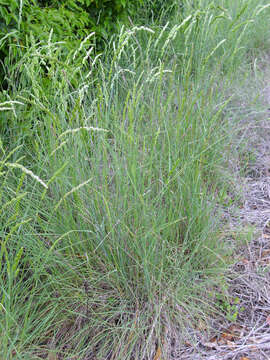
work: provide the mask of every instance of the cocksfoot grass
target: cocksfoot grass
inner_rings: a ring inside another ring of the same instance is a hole
[[[1,318],[0,358],[5,359],[159,359],[155,356],[160,350],[163,359],[169,359],[173,341],[179,347],[184,340],[192,343],[194,330],[218,313],[215,297],[226,285],[226,270],[233,261],[229,247],[222,237],[221,220],[224,196],[232,192],[233,180],[226,172],[226,161],[234,128],[225,111],[233,96],[228,96],[228,89],[240,63],[248,60],[249,52],[266,26],[270,7],[263,1],[241,0],[236,2],[224,1],[218,6],[202,0],[194,10],[188,3],[179,16],[176,12],[163,27],[156,24],[122,28],[103,53],[98,55],[83,46],[62,58],[60,43],[43,44],[32,38],[20,62],[9,71],[8,88],[1,93],[0,194],[1,203],[0,230],[1,249],[0,306]]]

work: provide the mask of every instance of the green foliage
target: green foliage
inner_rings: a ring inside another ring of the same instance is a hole
[[[128,11],[127,0],[115,0],[111,1],[101,0],[65,0],[60,2],[53,0],[49,1],[35,0],[24,0],[21,5],[19,1],[11,0],[12,1],[1,0],[0,16],[3,24],[1,29],[2,35],[13,27],[27,35],[32,31],[34,34],[38,34],[41,38],[46,38],[48,32],[53,28],[55,35],[58,35],[58,40],[73,39],[80,38],[90,31],[94,31],[101,36],[107,38],[117,27],[117,22],[124,20]]]
[[[162,27],[165,16],[149,25],[124,28],[109,41],[102,54],[87,49],[92,46],[91,23],[84,15],[92,5],[94,12],[113,5],[113,1],[61,1],[62,14],[69,14],[75,5],[82,9],[74,21],[70,13],[69,23],[59,24],[55,19],[58,1],[25,0],[21,9],[19,0],[13,1],[14,12],[9,11],[12,2],[0,0],[6,10],[0,9],[7,19],[1,24],[3,52],[8,44],[5,61],[9,88],[0,94],[0,303],[2,310],[0,359],[12,360],[59,357],[83,360],[91,356],[101,360],[112,356],[115,360],[150,359],[163,339],[164,358],[169,358],[170,339],[163,335],[166,328],[190,341],[190,328],[198,329],[198,318],[212,323],[213,313],[220,312],[230,321],[235,321],[242,310],[238,298],[230,294],[226,274],[234,259],[234,243],[245,242],[252,237],[249,229],[234,237],[224,229],[223,206],[235,204],[233,173],[223,168],[233,149],[234,127],[239,124],[230,117],[228,96],[234,95],[229,79],[240,78],[233,64],[248,63],[246,52],[259,23],[269,24],[269,20],[253,0],[223,1],[224,11],[209,4],[209,0],[186,1],[179,18],[168,18]],[[128,7],[131,2],[121,2],[120,14],[124,22],[127,11],[135,12],[135,6]],[[201,10],[191,11],[195,3],[200,3]],[[41,16],[45,14],[53,14],[51,20]],[[41,23],[47,26],[45,33],[41,32]],[[94,26],[102,24],[100,15]],[[247,3],[252,11],[243,11]],[[221,71],[224,63],[229,72]],[[52,23],[60,28],[51,30]],[[88,23],[91,31],[84,32]]]
[[[216,295],[216,299],[218,303],[218,306],[228,321],[232,322],[236,322],[239,315],[239,313],[243,312],[245,310],[244,307],[240,307],[240,299],[237,297],[229,299],[229,298],[224,295],[224,294],[221,293]]]
[[[170,0],[165,1],[163,0],[147,0],[149,1],[144,1],[144,6],[140,9],[141,13],[141,16],[146,17],[147,17],[149,21],[150,19],[155,22],[159,22],[163,19],[167,20],[168,16],[172,16],[173,12],[178,9],[183,7],[182,1]]]
[[[47,42],[49,37],[51,42],[64,42],[61,50],[65,53],[77,47],[80,42],[92,32],[95,32],[95,48],[98,50],[104,48],[104,41],[107,42],[112,33],[116,31],[120,24],[127,22],[127,16],[136,12],[136,5],[141,4],[142,0],[133,1],[132,4],[126,0],[65,0],[61,1],[51,0],[26,0],[22,1],[12,0],[0,0],[0,59],[1,63],[5,63],[10,56],[15,64],[22,56],[24,50],[28,45],[31,35],[42,43]],[[2,69],[0,72],[0,77],[3,81],[4,74]],[[88,43],[89,48],[92,44]]]

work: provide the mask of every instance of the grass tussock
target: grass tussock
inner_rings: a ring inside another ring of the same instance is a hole
[[[113,38],[103,54],[96,55],[83,45],[63,57],[60,43],[41,43],[32,38],[19,63],[7,69],[7,89],[1,93],[0,194],[1,207],[0,294],[1,327],[0,358],[7,359],[152,359],[159,347],[168,360],[172,339],[192,341],[191,332],[202,319],[206,322],[218,312],[214,296],[226,286],[225,271],[232,262],[231,251],[222,238],[220,215],[222,207],[227,204],[232,185],[224,169],[234,127],[229,121],[226,110],[232,94],[228,95],[229,79],[236,78],[238,65],[248,59],[250,49],[254,52],[269,19],[269,6],[263,1],[242,0],[237,2],[225,1],[219,7],[201,0],[195,9],[187,4],[180,17],[176,11],[165,25],[139,26],[124,28]]]

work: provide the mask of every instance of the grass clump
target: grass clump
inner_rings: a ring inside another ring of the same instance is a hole
[[[200,2],[195,10],[186,6],[187,16],[178,21],[176,16],[159,30],[158,23],[151,28],[140,26],[121,30],[101,56],[95,56],[82,46],[60,62],[58,57],[61,43],[40,44],[33,39],[24,57],[10,75],[9,90],[2,94],[1,119],[1,222],[1,357],[7,359],[77,358],[120,359],[153,359],[158,348],[162,349],[164,358],[169,358],[171,340],[178,334],[177,341],[187,339],[201,318],[205,321],[219,310],[209,292],[222,287],[225,281],[224,273],[230,263],[230,253],[220,235],[219,207],[229,186],[224,179],[224,156],[228,151],[233,128],[226,117],[227,93],[224,78],[235,77],[237,66],[246,56],[242,46],[260,21],[266,21],[268,13],[263,1],[256,4],[250,0],[243,0],[239,6],[225,1],[222,8]],[[44,56],[51,67],[44,73]]]

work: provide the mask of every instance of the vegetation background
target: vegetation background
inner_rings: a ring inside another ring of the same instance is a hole
[[[225,231],[224,211],[233,204],[241,202],[241,197],[234,189],[234,178],[227,167],[241,118],[231,115],[237,101],[231,89],[240,68],[248,69],[259,52],[269,48],[269,35],[265,30],[269,21],[270,5],[266,0],[176,1],[79,0],[51,1],[25,0],[0,0],[0,75],[1,81],[0,104],[0,267],[0,358],[5,359],[156,359],[159,350],[164,359],[170,359],[172,341],[193,343],[193,331],[202,323],[210,331],[210,319],[218,315],[235,322],[240,311],[228,294],[227,270],[234,262],[234,248]]]

